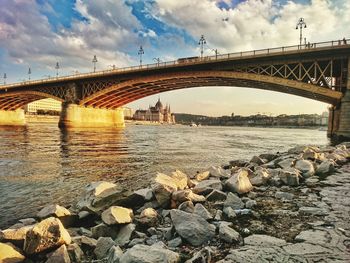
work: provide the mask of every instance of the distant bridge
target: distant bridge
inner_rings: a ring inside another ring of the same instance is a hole
[[[350,87],[350,39],[301,45],[232,53],[213,56],[192,58],[144,65],[55,78],[30,81],[0,86],[0,115],[10,111],[14,111],[33,101],[45,98],[51,98],[64,102],[64,107],[73,106],[75,114],[80,108],[89,111],[90,120],[83,120],[83,115],[79,115],[81,121],[87,123],[92,122],[93,109],[114,110],[130,102],[155,94],[168,91],[195,87],[226,86],[255,88],[286,93],[300,96],[331,104],[329,135],[335,135],[350,136],[350,126],[348,120],[350,120],[350,101],[346,99],[350,94],[346,92]],[[78,126],[78,117],[72,120],[71,110],[63,110],[60,123],[64,126],[70,122],[69,126]],[[102,115],[98,113],[95,117],[97,123]],[[105,125],[109,125],[103,121]]]

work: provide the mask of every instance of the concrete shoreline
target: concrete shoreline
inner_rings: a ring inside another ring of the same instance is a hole
[[[107,182],[90,183],[86,188],[79,202],[68,209],[54,204],[45,206],[34,218],[21,219],[13,226],[0,232],[0,253],[0,260],[15,262],[119,262],[222,262],[312,262],[322,260],[326,262],[350,262],[350,226],[349,222],[350,206],[350,143],[343,143],[335,147],[329,146],[321,148],[310,146],[297,147],[283,153],[270,153],[253,156],[250,161],[234,160],[226,165],[210,168],[194,175],[187,175],[178,170],[169,175],[158,173],[154,178],[150,187],[129,192],[120,185]]]

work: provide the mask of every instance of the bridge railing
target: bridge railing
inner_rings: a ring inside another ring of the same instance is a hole
[[[18,86],[29,85],[33,85],[61,81],[83,78],[103,76],[121,72],[129,72],[150,69],[171,67],[180,65],[199,64],[210,61],[240,59],[267,55],[281,53],[281,54],[291,52],[304,52],[326,48],[336,48],[343,45],[350,46],[350,39],[343,39],[341,40],[313,43],[309,43],[302,45],[296,45],[273,48],[255,50],[249,51],[237,52],[225,54],[219,54],[211,56],[207,56],[202,58],[198,57],[194,57],[187,61],[180,61],[180,59],[171,61],[134,66],[98,71],[97,72],[83,73],[58,77],[54,77],[37,80],[26,81],[18,83],[8,84],[0,86],[0,89],[5,89]]]

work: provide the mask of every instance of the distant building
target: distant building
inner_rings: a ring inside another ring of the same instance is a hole
[[[45,99],[44,99],[32,102],[28,104],[24,107],[25,113],[31,114],[35,114],[38,113],[38,109],[40,111],[50,111],[61,112],[62,103],[59,101],[49,98]]]
[[[170,104],[165,107],[163,107],[163,105],[160,100],[159,98],[158,100],[154,107],[150,106],[148,110],[140,110],[142,109],[136,110],[136,111],[133,117],[134,120],[149,121],[153,122],[166,123],[175,123],[175,115],[171,113]]]
[[[122,107],[124,115],[124,119],[129,120],[133,118],[133,110],[131,108],[127,107]]]

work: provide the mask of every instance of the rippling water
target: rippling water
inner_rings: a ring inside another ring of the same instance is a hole
[[[141,126],[131,125],[119,130],[80,130],[61,132],[57,127],[57,123],[34,123],[25,128],[0,128],[0,227],[12,223],[15,219],[34,215],[45,204],[56,203],[68,205],[77,199],[88,182],[99,180],[120,181],[127,187],[136,188],[147,185],[151,176],[157,171],[167,173],[175,169],[180,169],[190,174],[207,168],[212,165],[226,164],[233,159],[250,159],[253,155],[268,152],[284,151],[294,146],[310,144],[325,145],[329,143],[326,136],[326,132],[316,130],[261,128],[216,127],[158,126]]]

